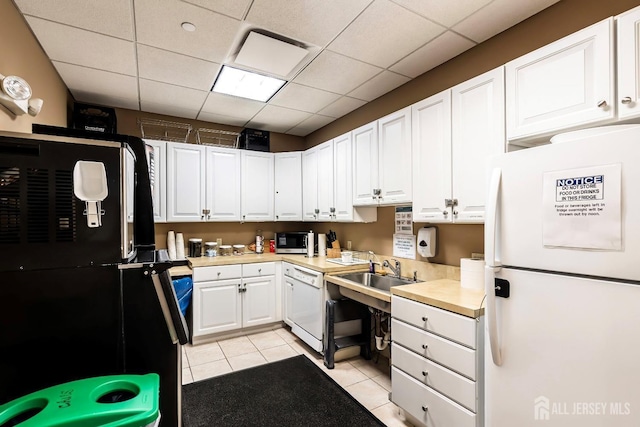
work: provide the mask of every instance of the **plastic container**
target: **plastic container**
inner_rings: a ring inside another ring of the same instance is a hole
[[[189,240],[189,257],[200,257],[202,254],[202,239],[200,238],[192,238],[190,239]]]
[[[239,245],[233,245],[233,254],[236,255],[244,255],[245,251],[245,245],[237,244]]]
[[[219,248],[219,254],[222,256],[228,256],[233,254],[233,249],[231,245],[220,245]]]
[[[159,376],[154,373],[143,375],[118,375],[98,377],[74,381],[43,389],[19,398],[0,406],[0,425],[27,427],[90,426],[107,425],[111,427],[141,427],[156,426],[159,422]]]
[[[218,249],[218,245],[217,242],[205,242],[205,256],[209,257],[213,257],[217,256]]]
[[[353,262],[353,253],[349,251],[345,251],[341,252],[341,259],[343,263],[349,263]]]

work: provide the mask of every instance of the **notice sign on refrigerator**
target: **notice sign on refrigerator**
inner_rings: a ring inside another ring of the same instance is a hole
[[[621,194],[621,164],[614,164],[544,173],[543,183],[543,245],[551,247],[565,247],[598,250],[622,250]]]

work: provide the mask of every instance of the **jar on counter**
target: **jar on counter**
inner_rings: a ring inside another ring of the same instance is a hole
[[[217,242],[205,242],[205,255],[208,257],[213,257],[217,256],[218,248]]]
[[[231,245],[220,245],[219,248],[219,252],[221,256],[229,256],[233,254],[233,249]]]
[[[192,238],[190,239],[189,240],[189,257],[200,257],[202,253],[202,239],[200,238]]]
[[[245,245],[241,244],[237,244],[239,245],[233,245],[233,254],[236,255],[244,255],[245,251]]]

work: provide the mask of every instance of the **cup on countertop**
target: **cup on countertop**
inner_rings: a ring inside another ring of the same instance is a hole
[[[202,254],[202,239],[200,238],[190,238],[189,241],[189,257],[200,257]]]
[[[341,259],[343,263],[351,263],[353,260],[353,253],[349,251],[345,251],[341,252]]]

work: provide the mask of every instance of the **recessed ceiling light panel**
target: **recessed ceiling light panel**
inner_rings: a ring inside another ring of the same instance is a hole
[[[212,90],[216,92],[246,98],[263,102],[267,102],[287,81],[231,67],[224,65],[218,76]]]

